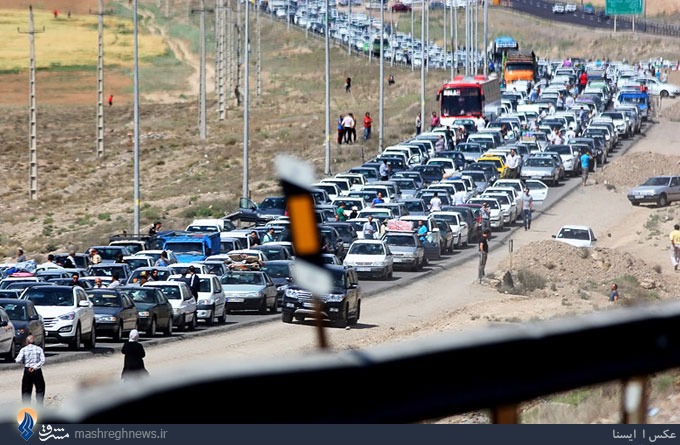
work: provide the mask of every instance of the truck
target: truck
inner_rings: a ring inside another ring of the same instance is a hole
[[[506,87],[517,80],[521,80],[533,83],[536,81],[538,66],[537,59],[533,51],[529,52],[516,50],[518,51],[508,51],[504,57],[503,68],[503,79]]]
[[[197,232],[175,231],[166,231],[157,235],[163,242],[163,250],[169,250],[173,252],[177,258],[179,262],[186,263],[196,262],[205,260],[209,256],[221,253],[220,232]]]

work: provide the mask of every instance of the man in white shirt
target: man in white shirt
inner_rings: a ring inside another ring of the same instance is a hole
[[[519,175],[519,169],[520,157],[515,153],[517,152],[512,148],[509,154],[506,159],[506,164],[507,172],[506,177],[512,179],[516,179]]]
[[[351,143],[350,136],[350,131],[354,126],[354,121],[352,117],[349,114],[344,117],[342,122],[344,137],[344,143],[347,143],[345,144]]]
[[[430,212],[442,211],[441,210],[442,202],[440,198],[438,196],[438,192],[435,192],[433,196],[430,200],[429,207]]]

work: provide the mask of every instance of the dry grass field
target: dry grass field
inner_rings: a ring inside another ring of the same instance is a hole
[[[38,201],[28,201],[28,74],[25,69],[4,74],[0,83],[0,152],[2,156],[0,192],[0,253],[10,257],[20,244],[33,256],[71,247],[79,250],[104,241],[107,234],[132,229],[133,205],[133,157],[128,135],[133,127],[132,88],[132,49],[122,37],[105,44],[105,95],[114,94],[114,105],[105,109],[105,157],[96,158],[96,37],[88,47],[77,50],[62,42],[59,55],[78,62],[75,66],[49,64],[37,72]],[[141,25],[140,42],[156,42],[149,51],[150,61],[140,69],[141,228],[160,218],[167,227],[182,227],[194,216],[220,215],[235,209],[243,184],[243,110],[230,98],[226,121],[217,120],[215,94],[208,95],[208,138],[203,141],[198,138],[198,103],[195,84],[198,56],[198,17],[189,13],[190,2],[176,0],[165,9],[165,1],[140,2]],[[323,42],[262,16],[260,20],[262,55],[261,94],[257,96],[256,57],[251,58],[250,80],[249,189],[254,200],[279,191],[276,178],[272,174],[272,160],[277,153],[292,153],[312,163],[321,177],[325,158],[325,121],[323,59]],[[490,16],[490,35],[513,34],[525,48],[534,48],[541,57],[625,55],[632,59],[680,54],[680,42],[651,36],[602,33],[551,24],[492,9]],[[331,48],[331,139],[337,115],[351,112],[360,117],[368,110],[374,118],[373,138],[365,145],[331,145],[332,172],[339,172],[377,154],[379,110],[379,63],[347,54],[346,49]],[[385,87],[383,144],[387,146],[413,134],[413,121],[420,108],[420,72],[386,65],[385,76],[393,72],[397,85]],[[78,32],[97,37],[94,17],[88,13],[97,9],[96,1],[54,0],[47,7],[34,3],[36,17],[40,11],[46,31],[35,40],[38,54],[67,19],[65,11],[71,9],[73,22],[90,24],[69,28],[74,42],[85,40]],[[107,2],[106,35],[114,23],[129,30],[128,2]],[[432,70],[426,73],[425,113],[436,109],[435,92],[450,73]],[[28,39],[14,40],[22,49],[14,65],[28,67]],[[353,80],[352,94],[344,93],[343,80],[349,75]],[[253,16],[251,40],[255,49],[257,26]],[[54,7],[60,10],[58,25],[49,14]],[[164,52],[168,47],[180,50],[155,57],[150,51]],[[0,7],[15,6],[10,0],[0,0]],[[1,31],[15,39],[16,28]],[[27,29],[28,13],[24,8],[25,24],[14,24]],[[163,104],[150,99],[163,97]],[[435,24],[430,35],[438,35]],[[0,52],[11,50],[5,44]],[[212,50],[209,34],[208,53]],[[158,41],[161,32],[165,43]]]

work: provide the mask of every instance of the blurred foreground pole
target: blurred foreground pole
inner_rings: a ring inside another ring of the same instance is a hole
[[[332,278],[330,272],[323,266],[321,236],[316,220],[315,211],[315,203],[310,187],[314,180],[314,176],[311,165],[297,159],[284,155],[279,155],[275,162],[281,185],[284,192],[290,223],[291,238],[296,256],[296,263],[292,271],[295,283],[311,292],[313,296],[319,349],[327,349],[328,345],[323,322],[324,318],[321,312],[321,303],[318,296],[330,293],[332,289]]]
[[[245,5],[245,34],[244,39],[245,53],[244,83],[244,106],[243,143],[243,193],[243,197],[250,198],[249,189],[249,166],[248,162],[249,158],[249,73],[250,51],[249,28],[249,16],[250,4],[248,1]]]

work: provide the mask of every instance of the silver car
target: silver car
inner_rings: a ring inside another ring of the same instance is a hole
[[[560,177],[560,168],[556,161],[552,157],[544,156],[530,156],[521,169],[521,179],[538,179],[543,181],[552,183],[554,185],[558,185]]]
[[[408,268],[413,271],[420,270],[426,264],[425,255],[425,251],[423,246],[414,232],[402,231],[387,231],[384,235],[382,239],[388,246],[393,255],[393,263],[395,268]]]
[[[648,179],[642,184],[632,189],[628,192],[627,196],[632,205],[636,206],[642,203],[655,203],[658,207],[663,207],[674,201],[680,201],[680,176],[656,176]]]

